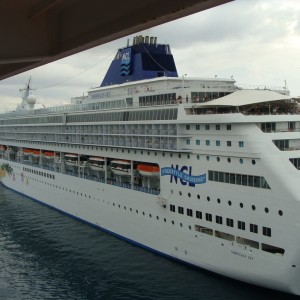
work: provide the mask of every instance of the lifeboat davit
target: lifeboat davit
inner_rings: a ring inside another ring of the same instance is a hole
[[[95,171],[100,171],[104,170],[105,159],[102,157],[89,157],[88,160],[90,168]]]
[[[112,160],[110,163],[110,168],[111,170],[114,174],[124,176],[124,175],[127,176],[131,175],[130,170],[131,172],[131,162],[127,160]]]
[[[160,174],[160,169],[158,165],[154,164],[139,164],[137,167],[138,172],[143,176],[152,177],[158,177]]]

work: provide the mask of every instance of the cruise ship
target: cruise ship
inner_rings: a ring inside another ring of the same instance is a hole
[[[46,108],[35,108],[37,100],[29,81],[22,90],[22,102],[14,112],[0,114],[0,180],[4,186],[30,198],[134,244],[163,256],[247,283],[294,294],[300,295],[300,119],[297,100],[291,98],[287,89],[260,87],[245,89],[236,84],[234,78],[194,78],[179,76],[169,44],[159,44],[156,37],[137,36],[124,47],[118,50],[100,86],[89,90],[86,96],[73,98],[69,105]]]

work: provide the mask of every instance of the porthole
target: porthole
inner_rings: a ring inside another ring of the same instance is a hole
[[[283,215],[283,211],[281,210],[279,210],[278,213],[281,217]]]
[[[174,225],[174,220],[172,220],[172,224]]]
[[[187,158],[190,159],[190,155],[188,153]]]
[[[256,209],[255,205],[252,205],[252,210],[255,211]]]
[[[221,201],[218,197],[217,202],[218,203],[220,204]]]
[[[179,195],[182,196],[182,192],[180,191],[179,190]]]
[[[208,156],[206,156],[206,160],[209,161],[210,157]]]
[[[243,159],[242,158],[239,160],[240,164],[243,164]]]
[[[166,222],[166,218],[164,218],[164,222]]]
[[[229,199],[228,204],[230,207],[232,204],[232,203]]]
[[[190,224],[189,226],[189,230],[191,230],[192,229]]]
[[[197,198],[198,199],[200,199],[200,195],[198,193]]]
[[[220,157],[218,157],[215,159],[219,162],[220,161]]]
[[[188,197],[191,197],[191,193],[188,193]]]
[[[227,158],[228,163],[232,162],[231,161],[231,158]]]
[[[159,216],[156,216],[156,219],[159,220]]]
[[[184,226],[182,225],[184,224],[180,223],[180,227]]]
[[[266,206],[265,211],[267,213],[269,213],[269,210]]]
[[[143,212],[143,215],[145,215],[145,212]]]
[[[256,163],[256,162],[253,158],[252,163],[254,166]]]
[[[173,193],[173,189],[172,188],[170,192],[171,192],[172,195]]]
[[[200,160],[200,155],[197,155],[197,159]]]
[[[149,214],[149,217],[152,218],[152,216],[153,215]]]
[[[210,201],[210,197],[208,195],[207,197],[207,201]]]
[[[240,203],[240,207],[243,208],[243,203]]]

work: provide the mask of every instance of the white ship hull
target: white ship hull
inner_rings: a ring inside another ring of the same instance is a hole
[[[293,262],[298,262],[300,258],[299,253],[295,257],[283,256],[267,253],[257,249],[198,232],[194,230],[194,221],[186,218],[179,218],[161,205],[158,195],[144,194],[140,198],[141,192],[124,188],[112,185],[49,171],[47,173],[55,175],[55,179],[42,177],[32,173],[25,175],[23,168],[28,166],[19,163],[9,162],[14,171],[12,175],[3,177],[2,184],[7,187],[46,205],[58,210],[80,220],[91,224],[130,242],[154,252],[234,279],[257,285],[291,293],[300,294],[300,287],[298,283],[300,274],[298,268],[292,268]],[[29,166],[32,170],[39,172],[40,168]],[[7,163],[7,160],[0,160],[0,163]],[[157,232],[161,232],[158,239]]]

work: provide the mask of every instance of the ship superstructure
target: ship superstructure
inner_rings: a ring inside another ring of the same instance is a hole
[[[119,50],[100,87],[91,89],[87,96],[73,98],[70,105],[49,108],[37,109],[33,106],[0,115],[1,182],[6,186],[47,205],[156,253],[242,281],[291,293],[300,294],[299,281],[300,258],[299,245],[299,194],[300,145],[298,103],[290,97],[286,89],[273,91],[266,88],[249,90],[238,88],[233,78],[196,78],[178,77],[170,46],[158,44],[156,38],[136,37],[132,45]]]

